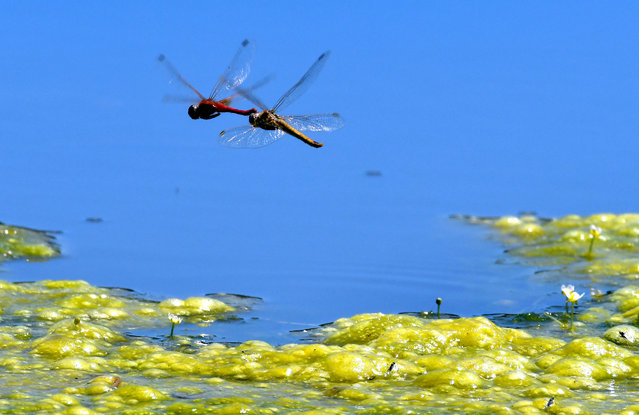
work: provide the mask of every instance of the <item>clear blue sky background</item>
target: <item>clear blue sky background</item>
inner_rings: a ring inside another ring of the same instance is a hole
[[[638,4],[631,2],[315,2],[156,2],[152,3],[6,2],[0,14],[0,106],[2,221],[42,228],[62,229],[66,259],[41,271],[43,276],[76,277],[103,284],[109,281],[165,295],[178,274],[185,282],[172,288],[184,292],[233,290],[268,297],[264,275],[290,275],[290,283],[334,276],[333,288],[345,283],[338,277],[355,269],[364,281],[385,266],[397,274],[406,266],[420,278],[435,268],[448,275],[440,257],[451,263],[471,247],[443,234],[459,236],[443,219],[450,213],[497,215],[531,210],[549,216],[579,213],[637,211],[636,185],[639,120]],[[172,92],[154,58],[162,52],[201,90],[209,91],[243,38],[255,39],[258,48],[249,82],[272,72],[277,77],[257,94],[268,103],[274,103],[325,49],[334,52],[314,86],[286,111],[292,113],[339,112],[347,122],[341,131],[313,136],[326,145],[318,151],[288,137],[260,150],[240,151],[217,146],[217,133],[247,120],[228,114],[210,121],[191,121],[184,105],[162,103],[163,94]],[[414,308],[419,301],[405,298],[416,288],[384,276],[366,310],[398,286],[408,287],[399,296]],[[83,222],[87,216],[104,217],[105,223],[92,227]],[[365,177],[366,170],[381,170],[380,178]],[[423,283],[418,290],[434,290],[437,285]],[[246,279],[260,270],[260,279]],[[444,245],[448,253],[435,253]]]

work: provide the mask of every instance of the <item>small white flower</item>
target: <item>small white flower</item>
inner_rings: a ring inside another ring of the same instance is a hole
[[[580,299],[586,294],[584,293],[578,294],[574,289],[574,285],[561,285],[561,290],[564,296],[566,296],[568,302],[577,303],[579,299]]]
[[[600,236],[602,232],[602,229],[599,227],[593,224],[591,224],[590,227],[590,233],[593,238],[596,238]]]
[[[175,324],[179,324],[182,322],[182,318],[177,315],[170,313],[168,313],[168,318],[171,323]]]
[[[570,295],[570,293],[574,292],[574,288],[575,288],[572,284],[568,285],[563,285],[562,283],[561,289],[562,293],[567,297],[571,296]]]
[[[584,293],[578,294],[577,292],[573,291],[573,293],[572,291],[568,297],[567,295],[567,299],[569,302],[576,303],[577,303],[579,299],[583,297],[586,294]]]

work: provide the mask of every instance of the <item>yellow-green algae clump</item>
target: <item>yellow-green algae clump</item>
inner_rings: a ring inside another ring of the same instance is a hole
[[[16,226],[7,225],[0,222],[0,262],[3,260],[21,258],[25,257],[31,260],[40,260],[58,256],[60,253],[59,247],[54,243],[54,237],[49,233],[28,228]]]
[[[583,278],[588,278],[594,281],[602,281],[604,277],[613,276],[631,280],[639,279],[639,214],[623,214],[617,215],[608,213],[586,216],[570,215],[555,219],[546,219],[528,215],[518,217],[509,216],[497,218],[464,217],[472,223],[488,225],[499,231],[503,241],[508,247],[509,254],[525,258],[533,265],[564,265],[564,274],[574,273]],[[588,250],[593,241],[592,251]]]
[[[203,344],[195,338],[179,336],[171,342],[127,335],[127,328],[147,320],[147,326],[169,326],[160,304],[124,297],[79,281],[46,281],[21,284],[2,282],[5,324],[0,333],[0,360],[5,388],[0,391],[0,411],[19,413],[212,413],[278,413],[297,412],[320,413],[417,413],[440,410],[466,412],[524,413],[541,411],[553,396],[557,413],[573,413],[597,406],[623,408],[625,403],[607,393],[612,381],[618,387],[631,384],[639,374],[639,358],[634,352],[598,337],[582,337],[569,341],[530,334],[522,330],[500,327],[484,317],[433,320],[407,315],[365,314],[339,320],[323,329],[324,340],[318,343],[275,346],[257,340],[231,346],[215,343]],[[102,299],[97,308],[120,308],[128,318],[106,318],[81,298],[93,294]],[[57,321],[39,318],[41,308],[52,302],[57,304],[59,314],[70,316]],[[639,399],[639,394],[627,392],[632,399]]]
[[[531,331],[499,326],[485,317],[433,320],[417,315],[364,314],[338,320],[317,330],[317,342],[276,346],[256,340],[234,345],[205,342],[198,336],[179,335],[169,340],[167,312],[185,317],[185,324],[208,324],[234,310],[227,304],[209,297],[152,301],[120,291],[95,287],[83,281],[45,281],[17,284],[0,280],[0,301],[2,308],[0,334],[0,359],[4,387],[0,389],[0,412],[84,414],[97,413],[149,414],[154,413],[185,414],[213,413],[402,414],[429,413],[635,413],[639,408],[639,356],[633,342],[639,307],[639,287],[625,286],[588,303],[589,309],[579,311],[579,326],[571,332],[552,319]],[[618,260],[630,260],[634,247],[633,216],[598,215],[589,218],[571,217],[560,220],[543,220],[532,217],[514,217],[476,220],[497,230],[513,253],[524,258],[540,258],[557,265],[557,273],[582,269],[585,277],[619,276],[622,283],[628,276],[611,273],[587,273],[586,266],[597,261],[611,266]],[[602,228],[601,239],[594,245],[593,257],[586,257],[588,228],[593,222]],[[151,337],[134,335],[139,328],[162,333]]]

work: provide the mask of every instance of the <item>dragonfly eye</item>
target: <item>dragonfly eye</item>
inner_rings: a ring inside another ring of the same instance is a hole
[[[197,113],[198,105],[191,105],[188,110],[188,112],[189,116],[193,119],[198,119],[199,117]]]
[[[254,125],[256,121],[258,114],[256,113],[251,113],[249,116],[249,123],[252,125]]]

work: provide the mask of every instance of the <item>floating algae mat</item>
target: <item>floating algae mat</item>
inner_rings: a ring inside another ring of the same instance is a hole
[[[50,233],[22,227],[7,225],[0,222],[0,261],[25,257],[29,260],[39,260],[46,259],[58,256],[61,253],[58,247],[54,242],[54,238]]]
[[[523,413],[634,413],[639,410],[639,332],[635,326],[639,313],[639,287],[628,285],[639,262],[635,247],[639,239],[639,215],[598,215],[550,220],[533,217],[465,218],[488,227],[508,248],[509,255],[545,268],[562,284],[577,279],[594,290],[579,300],[571,330],[561,294],[557,294],[558,311],[514,316],[435,319],[433,313],[355,315],[310,331],[312,341],[276,346],[257,340],[235,345],[222,344],[201,336],[184,336],[186,326],[197,328],[242,312],[240,306],[208,297],[152,301],[129,291],[94,287],[84,281],[44,281],[28,283],[0,282],[0,364],[3,381],[0,385],[0,413],[99,413],[156,414],[252,413],[259,414],[304,413],[312,414]],[[183,319],[175,328],[175,337],[170,337],[169,313]],[[600,286],[616,287],[603,293],[597,290]]]

